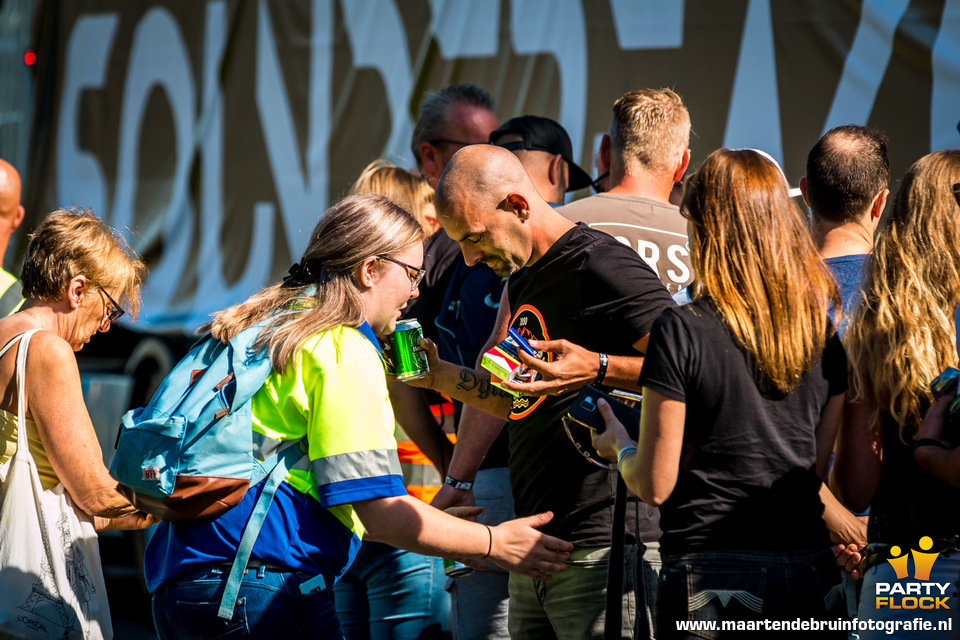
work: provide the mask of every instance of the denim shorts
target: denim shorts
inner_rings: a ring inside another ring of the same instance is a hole
[[[846,606],[840,572],[832,552],[826,548],[791,552],[785,551],[766,552],[747,550],[734,550],[665,555],[659,583],[657,620],[659,640],[678,638],[705,638],[740,637],[744,632],[729,631],[725,633],[719,628],[723,621],[738,621],[814,619],[824,621],[847,619]],[[679,630],[680,621],[717,623],[717,629]],[[843,632],[817,632],[817,637],[845,637]],[[771,637],[791,637],[791,632],[771,632]],[[763,638],[763,632],[754,635]]]
[[[309,594],[300,594],[299,585],[313,577],[307,573],[262,567],[248,569],[243,577],[232,619],[227,622],[217,616],[230,565],[216,565],[195,570],[160,588],[153,594],[152,607],[155,628],[160,638],[167,640],[197,640],[262,638],[340,640],[342,636],[329,589]]]

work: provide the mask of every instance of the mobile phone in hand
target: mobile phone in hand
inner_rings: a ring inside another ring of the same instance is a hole
[[[615,397],[588,385],[582,388],[574,402],[569,409],[567,415],[573,421],[598,433],[603,433],[606,429],[606,424],[597,404],[598,400],[602,398],[611,406],[616,417],[624,426],[629,436],[634,440],[638,440],[639,432],[640,412],[639,408],[629,406]],[[634,394],[628,394],[632,398],[639,398]]]

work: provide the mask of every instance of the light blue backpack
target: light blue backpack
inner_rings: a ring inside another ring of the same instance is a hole
[[[120,484],[118,490],[138,508],[159,518],[172,521],[214,518],[240,503],[247,489],[268,478],[245,527],[218,614],[230,620],[242,575],[276,490],[294,464],[305,456],[298,441],[280,442],[252,432],[251,398],[262,386],[272,369],[267,351],[252,348],[267,320],[238,333],[227,345],[211,337],[197,343],[164,380],[146,407],[131,410],[123,416],[110,473]],[[308,581],[303,587],[312,588]]]

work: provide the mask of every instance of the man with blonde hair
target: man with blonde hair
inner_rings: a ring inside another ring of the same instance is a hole
[[[0,260],[4,256],[11,237],[23,220],[25,211],[20,203],[21,187],[20,177],[16,169],[9,163],[0,158]],[[17,278],[4,269],[0,267],[0,317],[5,317],[17,309],[23,301],[20,284]]]
[[[602,139],[598,167],[603,172],[609,172],[609,191],[576,201],[560,210],[571,221],[581,221],[596,229],[609,233],[638,252],[657,274],[670,292],[674,293],[691,282],[693,275],[687,243],[686,220],[669,200],[674,184],[680,181],[690,161],[689,138],[691,124],[689,114],[679,95],[669,89],[641,89],[626,93],[614,103],[610,130]]]

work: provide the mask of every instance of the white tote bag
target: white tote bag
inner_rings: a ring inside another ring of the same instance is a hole
[[[36,465],[29,450],[25,417],[25,378],[26,356],[30,337],[36,330],[22,334],[17,355],[18,419],[18,446],[15,454],[0,466],[0,609],[0,638],[109,640],[113,635],[93,519],[77,509],[61,483],[49,490],[42,489]]]

